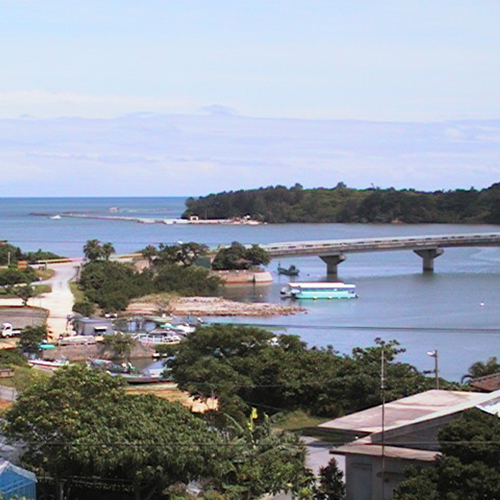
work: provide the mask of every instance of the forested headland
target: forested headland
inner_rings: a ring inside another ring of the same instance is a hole
[[[299,183],[289,188],[279,185],[256,189],[224,192],[197,198],[187,198],[184,219],[195,215],[202,219],[220,219],[249,217],[268,223],[474,223],[500,224],[500,183],[496,183],[487,188],[479,190],[473,188],[428,192],[411,189],[379,188],[356,189],[348,187],[340,181],[335,187],[304,189]]]

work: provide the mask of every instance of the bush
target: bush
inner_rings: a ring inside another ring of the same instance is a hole
[[[95,306],[89,301],[85,299],[86,300],[75,302],[72,309],[75,312],[80,314],[85,317],[90,317],[94,314],[95,310]]]

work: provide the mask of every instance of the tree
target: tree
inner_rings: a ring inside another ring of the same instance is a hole
[[[247,259],[250,261],[252,266],[267,265],[271,261],[270,256],[268,252],[264,249],[258,245],[254,244],[246,250],[245,257]]]
[[[15,269],[8,269],[0,271],[0,286],[4,289],[7,294],[14,294],[14,290],[17,285],[22,284],[29,284],[34,280],[30,278],[32,277],[22,271]]]
[[[141,252],[143,258],[147,259],[150,266],[154,263],[154,261],[158,256],[158,251],[154,245],[148,245],[148,246],[144,248]]]
[[[20,260],[21,260],[23,255],[21,249],[10,244],[6,242],[0,242],[0,265],[4,265],[15,264]]]
[[[165,489],[179,482],[187,483],[192,480],[213,476],[226,459],[228,447],[222,446],[222,437],[185,409],[164,399],[149,395],[145,396],[127,395],[121,381],[105,373],[78,366],[73,365],[61,369],[46,380],[41,380],[21,394],[13,406],[5,415],[5,433],[12,439],[23,442],[24,446],[23,463],[41,475],[53,478],[62,500],[62,490],[79,487],[80,478],[95,478],[96,487],[121,491],[119,498],[159,498],[165,498]],[[91,488],[81,498],[95,498]]]
[[[104,335],[104,344],[107,348],[111,350],[114,357],[115,358],[120,361],[125,361],[129,362],[132,349],[136,342],[130,334],[118,332],[110,335]]]
[[[95,308],[94,304],[89,301],[88,299],[84,298],[84,300],[78,301],[76,301],[73,305],[72,309],[73,311],[82,315],[85,317],[90,317],[94,314],[95,310]]]
[[[330,347],[323,349],[309,348],[295,336],[285,335],[276,336],[270,332],[257,328],[232,325],[210,325],[197,330],[176,346],[172,347],[174,357],[167,361],[174,379],[182,390],[186,390],[196,397],[206,399],[216,395],[219,399],[219,413],[230,415],[241,422],[248,410],[247,401],[259,410],[271,413],[301,409],[313,414],[331,417],[360,410],[381,403],[380,368],[383,347],[386,361],[386,395],[388,401],[428,389],[434,382],[409,364],[397,362],[395,358],[401,350],[395,341],[365,349],[356,348],[351,356],[340,356]]]
[[[215,257],[212,263],[212,268],[218,270],[250,269],[253,266],[265,265],[270,262],[270,257],[267,251],[255,244],[248,248],[238,242],[233,242],[230,247],[224,248],[220,248]]]
[[[92,239],[87,241],[83,248],[84,254],[87,259],[91,262],[95,262],[99,260],[109,260],[110,256],[115,253],[115,249],[112,243],[108,242],[103,244],[97,239]]]
[[[228,498],[234,500],[249,500],[262,497],[266,493],[276,494],[286,490],[296,493],[306,486],[311,485],[313,476],[310,470],[305,467],[306,447],[297,435],[290,433],[273,431],[268,418],[264,416],[261,422],[255,426],[253,422],[253,415],[246,425],[241,425],[233,420],[225,431],[228,436],[231,453],[230,465],[224,468],[219,475],[208,482],[205,489],[214,489],[222,493]]]
[[[147,258],[150,264],[160,265],[169,264],[178,264],[187,267],[194,265],[198,258],[207,254],[209,249],[207,245],[191,242],[186,243],[178,242],[176,245],[170,245],[160,244],[158,251],[153,245],[149,245],[141,251],[144,258]]]
[[[103,257],[102,247],[100,241],[96,239],[91,239],[86,242],[83,248],[84,254],[86,258],[91,262],[95,262]]]
[[[41,325],[39,326],[29,326],[23,329],[20,334],[19,338],[18,347],[21,351],[26,352],[32,354],[36,354],[40,349],[39,347],[40,343],[47,339],[47,325]]]
[[[496,373],[500,371],[500,365],[497,360],[497,358],[493,356],[488,359],[486,363],[478,361],[471,365],[468,370],[468,373],[463,376],[461,380],[462,384],[463,383],[468,380]]]
[[[396,489],[394,493],[394,500],[416,500],[422,498],[428,498],[432,500],[457,500],[462,499],[479,500],[500,498],[500,472],[497,467],[500,462],[500,449],[498,445],[498,436],[500,432],[500,423],[497,416],[479,410],[474,409],[466,412],[457,420],[446,426],[439,433],[439,437],[441,455],[436,459],[434,470],[413,468],[407,471],[407,478]]]
[[[23,286],[17,286],[12,289],[13,293],[22,300],[22,306],[26,306],[30,298],[36,296],[36,292],[34,287],[29,284],[27,284]]]
[[[105,260],[109,260],[110,256],[115,253],[115,249],[112,243],[108,242],[102,245],[101,250],[102,256]]]
[[[346,496],[346,490],[342,472],[338,467],[337,461],[333,458],[332,458],[326,467],[320,468],[319,479],[319,483],[314,492],[314,500],[345,500]]]

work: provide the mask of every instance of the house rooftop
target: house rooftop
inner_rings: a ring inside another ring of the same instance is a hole
[[[413,460],[423,462],[434,462],[439,452],[433,451],[423,450],[405,447],[387,446],[372,443],[369,437],[336,448],[330,452],[335,455],[363,455],[375,457],[398,458],[396,459]]]
[[[496,373],[473,379],[468,382],[469,386],[482,391],[488,392],[497,391],[500,387],[500,373]]]
[[[458,412],[500,399],[500,390],[489,394],[461,391],[430,390],[425,392],[384,404],[384,426],[385,430],[393,429],[414,423]],[[319,427],[326,429],[364,434],[378,433],[382,431],[382,404],[347,416],[323,423]]]

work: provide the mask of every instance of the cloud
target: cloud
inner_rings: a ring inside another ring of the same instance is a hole
[[[198,195],[216,191],[244,189],[276,184],[292,185],[298,181],[306,187],[333,186],[342,181],[353,187],[364,188],[372,184],[383,187],[410,188],[428,190],[476,187],[486,187],[500,180],[500,121],[469,121],[434,123],[395,123],[331,120],[304,120],[251,118],[224,112],[200,115],[139,113],[111,119],[89,119],[81,118],[37,119],[33,118],[0,120],[0,171],[2,175],[3,195],[52,196],[70,192],[85,196],[95,195],[148,196]]]
[[[29,118],[35,117],[42,118],[51,118],[63,116],[68,116],[92,118],[112,118],[122,115],[123,109],[138,110],[145,110],[156,113],[191,113],[200,108],[200,101],[188,99],[173,99],[148,97],[133,95],[118,95],[88,94],[64,91],[28,90],[0,91],[0,118],[16,118],[20,117]]]

